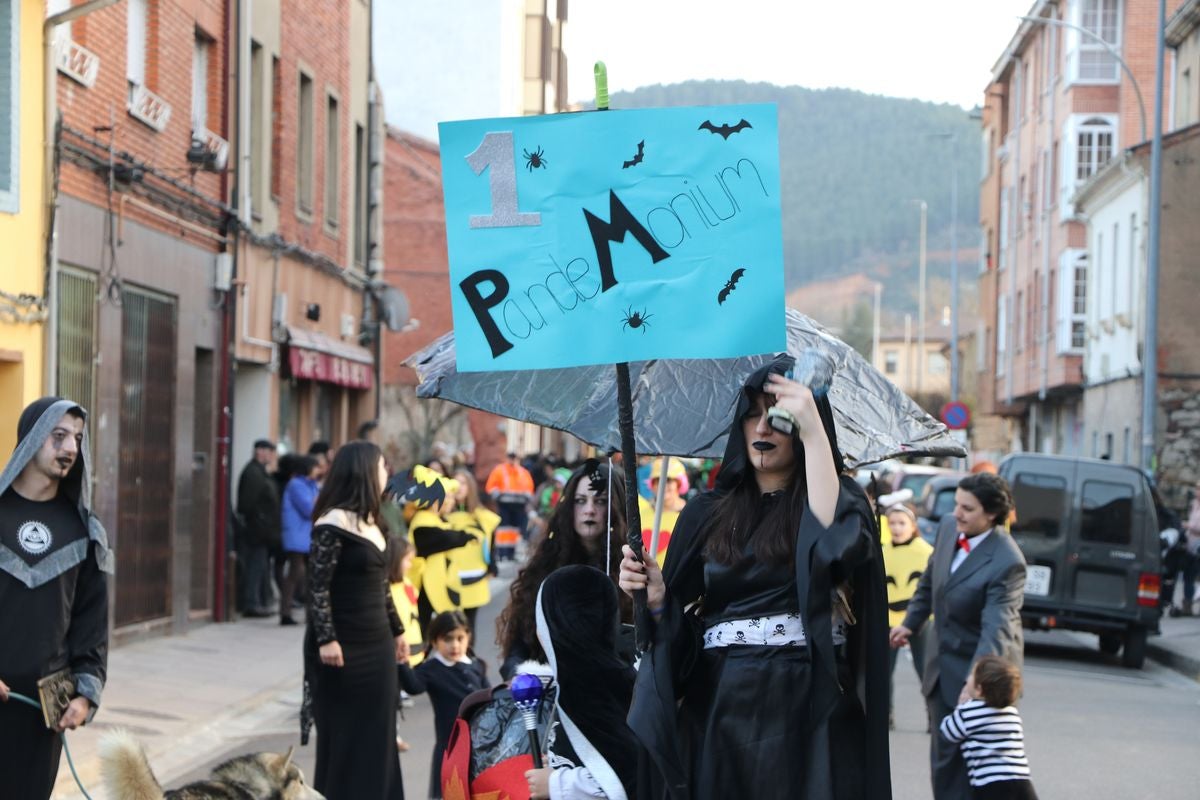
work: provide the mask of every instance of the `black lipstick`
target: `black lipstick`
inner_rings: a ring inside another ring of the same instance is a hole
[[[754,441],[751,446],[755,449],[761,452],[765,452],[774,449],[777,446],[773,443],[765,441]]]

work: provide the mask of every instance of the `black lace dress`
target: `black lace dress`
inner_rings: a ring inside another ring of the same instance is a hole
[[[307,725],[315,723],[318,735],[314,787],[329,800],[404,800],[398,753],[395,743],[397,691],[394,637],[404,631],[392,601],[387,578],[388,554],[366,538],[325,523],[314,528],[310,558],[310,603],[305,641],[305,707],[302,711],[302,737],[307,739]],[[319,663],[318,647],[336,640],[343,650],[344,667],[330,667]]]

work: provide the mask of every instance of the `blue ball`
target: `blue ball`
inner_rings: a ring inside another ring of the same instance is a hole
[[[540,701],[543,691],[541,680],[537,676],[523,672],[514,677],[510,685],[510,693],[517,704],[534,703]]]

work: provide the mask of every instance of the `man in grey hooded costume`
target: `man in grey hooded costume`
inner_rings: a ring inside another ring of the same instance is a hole
[[[0,773],[5,800],[44,800],[50,796],[57,775],[61,750],[59,734],[47,728],[38,710],[9,699],[9,690],[37,699],[39,678],[66,669],[74,686],[71,702],[56,724],[59,731],[73,729],[90,720],[99,704],[105,679],[108,639],[108,578],[114,563],[103,526],[90,510],[89,455],[84,409],[72,401],[49,396],[34,402],[23,411],[18,422],[18,446],[0,475],[0,701],[0,741]]]

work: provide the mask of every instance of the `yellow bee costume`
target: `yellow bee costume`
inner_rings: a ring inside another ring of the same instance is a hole
[[[451,502],[459,483],[418,465],[411,473],[413,484],[405,493],[404,500],[409,506],[417,508],[409,523],[410,535],[416,554],[406,577],[420,593],[419,602],[434,612],[461,609],[459,592],[451,585],[449,561],[451,552],[476,540],[471,534],[454,528],[441,514],[441,508]],[[427,614],[422,611],[420,615],[424,624],[428,623]]]
[[[404,637],[410,648],[409,664],[414,667],[424,659],[424,653],[422,648],[423,638],[422,626],[418,609],[418,591],[407,577],[402,582],[390,584],[390,590],[394,604],[405,629]]]
[[[482,607],[490,601],[490,592],[488,584],[488,574],[491,561],[491,545],[492,535],[501,522],[500,515],[480,506],[473,512],[460,509],[449,514],[447,521],[452,529],[466,532],[471,535],[472,541],[445,554],[449,561],[447,580],[451,592],[457,593],[459,597],[459,608],[470,609]]]
[[[882,543],[882,552],[885,568],[889,614],[889,626],[895,627],[903,622],[909,602],[915,593],[920,577],[926,569],[933,550],[932,546],[915,533],[911,540],[902,545],[893,544],[890,538]]]

